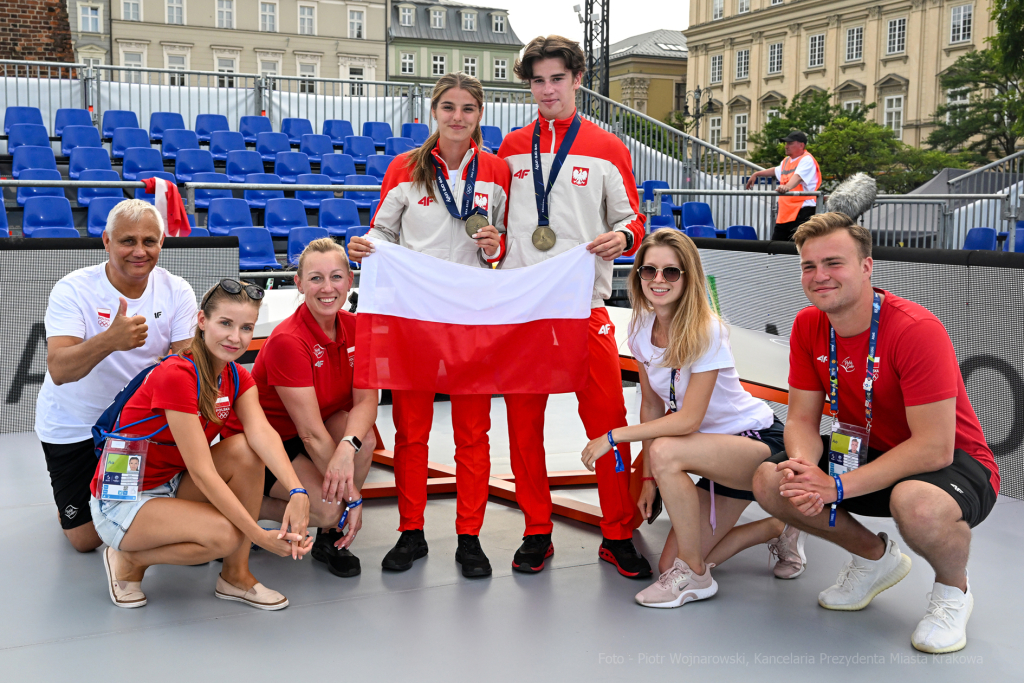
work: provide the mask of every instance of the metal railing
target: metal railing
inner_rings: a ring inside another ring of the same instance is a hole
[[[700,201],[709,205],[716,226],[744,225],[753,227],[760,240],[770,240],[778,208],[779,192],[753,190],[673,189],[654,188],[653,192],[654,198],[644,203],[645,213],[649,216],[658,215],[657,207],[662,206],[662,196],[681,196],[687,201]],[[786,196],[799,196],[816,198],[816,202],[819,212],[824,205],[824,191],[815,192],[787,192]]]
[[[200,189],[219,190],[288,191],[308,191],[342,193],[346,192],[381,191],[381,185],[305,184],[227,183],[199,182],[185,182],[184,198],[187,213],[195,214],[195,191]]]
[[[58,108],[89,108],[88,86],[85,80],[88,67],[83,64],[73,64],[56,62],[0,60],[0,79],[2,79],[2,93],[5,106],[35,106],[44,111],[43,121],[53,121],[52,115],[49,119],[44,115],[47,111],[55,113]]]
[[[1024,149],[1013,154],[958,176],[947,181],[950,193],[957,194],[966,193],[983,194],[996,193],[1004,190],[1015,184],[1024,182]]]

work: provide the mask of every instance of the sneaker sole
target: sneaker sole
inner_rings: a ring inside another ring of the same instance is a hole
[[[146,597],[139,601],[131,602],[121,602],[116,598],[113,587],[114,576],[108,561],[107,552],[105,548],[102,554],[105,570],[107,577],[108,593],[113,603],[120,608],[130,609],[142,607],[148,603]]]
[[[513,561],[512,566],[513,570],[528,574],[538,573],[544,569],[546,563],[545,560],[553,555],[553,544],[551,544],[545,554],[540,566],[534,567],[526,563],[517,564]]]
[[[803,574],[806,569],[808,563],[807,563],[805,551],[805,543],[806,537],[803,533],[799,535],[797,543],[797,551],[802,563],[802,568],[796,573],[790,576],[780,576],[776,574],[776,578],[783,580],[791,580],[796,578]]]
[[[486,570],[480,569],[473,569],[467,570],[465,566],[462,566],[461,572],[464,577],[469,578],[484,578],[492,575],[492,570],[489,566]],[[462,565],[461,561],[456,558],[456,562]]]
[[[627,578],[642,579],[650,578],[653,574],[649,568],[646,573],[638,572],[629,572],[622,568],[617,561],[611,551],[603,547],[599,548],[599,559],[609,562],[615,566],[618,572]]]
[[[650,604],[641,602],[637,599],[637,604],[645,607],[666,609],[679,607],[689,602],[707,599],[717,594],[718,588],[718,583],[712,578],[712,584],[707,588],[686,590],[675,600],[662,603]]]
[[[336,569],[329,563],[327,563],[327,567],[330,573],[335,576],[342,578],[351,578],[357,576],[361,574],[361,567],[357,567],[353,570],[349,570],[348,572],[342,572]]]
[[[870,592],[863,600],[858,603],[847,605],[825,605],[819,596],[819,605],[826,609],[837,611],[858,611],[864,609],[879,594],[897,584],[909,574],[912,563],[911,557],[901,553],[901,560],[895,569],[882,579],[881,583]]]
[[[233,601],[237,601],[261,610],[268,611],[276,611],[288,607],[289,603],[286,598],[282,603],[272,604],[266,604],[258,603],[236,596],[227,595],[215,590],[215,597],[224,600]]]
[[[966,621],[968,621],[973,611],[974,602],[972,598],[965,623],[965,630],[964,637],[956,643],[950,646],[943,648],[929,648],[927,645],[914,642],[912,637],[912,646],[919,651],[932,654],[942,654],[954,652],[964,649],[967,643],[966,628]]]
[[[408,564],[401,565],[394,563],[389,563],[387,558],[382,559],[382,568],[386,570],[399,572],[411,569],[415,561],[428,555],[428,549],[425,548],[421,551],[416,551],[413,555],[413,560],[407,563]]]

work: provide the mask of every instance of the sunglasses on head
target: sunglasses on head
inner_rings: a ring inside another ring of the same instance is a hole
[[[679,280],[683,271],[677,267],[656,268],[653,266],[645,265],[639,267],[637,271],[640,279],[647,281],[652,281],[657,277],[657,273],[661,272],[666,282],[675,282]]]
[[[204,299],[200,308],[204,308],[209,298],[219,288],[232,295],[237,295],[244,290],[251,299],[258,301],[264,298],[265,293],[263,289],[254,284],[244,283],[234,279],[226,278],[221,280],[215,288],[211,289]]]

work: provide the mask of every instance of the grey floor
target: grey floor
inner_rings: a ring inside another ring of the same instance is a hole
[[[481,540],[496,570],[490,580],[463,580],[454,562],[454,497],[432,498],[426,512],[430,555],[404,574],[382,574],[378,563],[397,537],[397,509],[394,500],[368,501],[363,529],[354,547],[365,569],[357,579],[338,579],[310,559],[296,563],[261,552],[253,555],[252,570],[263,583],[287,594],[292,606],[279,613],[266,613],[212,597],[218,566],[151,568],[144,584],[149,606],[131,611],[115,608],[108,599],[100,554],[75,554],[59,532],[41,450],[34,434],[0,435],[0,506],[6,523],[0,529],[0,571],[7,596],[0,614],[0,681],[176,680],[316,680],[535,681],[676,680],[702,674],[715,681],[789,679],[905,681],[1023,680],[1021,598],[1014,586],[1024,562],[1024,502],[1001,497],[990,518],[976,530],[970,569],[976,604],[970,624],[968,647],[953,657],[922,656],[910,647],[909,635],[924,611],[933,576],[918,556],[910,576],[860,613],[833,613],[817,607],[816,594],[833,581],[846,556],[841,550],[812,539],[808,544],[809,566],[803,577],[788,582],[773,579],[764,546],[747,550],[714,571],[721,590],[715,598],[672,611],[639,608],[631,597],[647,583],[627,580],[597,558],[598,530],[555,518],[555,553],[544,573],[530,577],[511,572],[510,560],[523,532],[520,512],[496,499],[489,506]],[[553,397],[549,406],[547,440],[550,469],[577,469],[585,440],[573,397]],[[437,403],[432,460],[454,462],[448,403]],[[504,405],[495,399],[492,434],[494,471],[509,471]],[[637,545],[655,561],[669,528],[665,516],[636,534]],[[596,503],[596,490],[579,490],[568,494]],[[872,527],[894,533],[892,522],[874,521]],[[390,427],[390,409],[382,406],[380,425]],[[754,504],[741,522],[764,515]],[[391,444],[394,430],[381,429],[386,443]],[[383,468],[371,476],[390,478]]]

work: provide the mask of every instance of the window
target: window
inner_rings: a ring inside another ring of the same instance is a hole
[[[462,29],[465,31],[476,31],[476,24],[477,14],[474,12],[464,12],[462,16]]]
[[[493,76],[494,80],[507,80],[507,59],[494,59],[494,71]]]
[[[300,35],[315,35],[315,7],[311,5],[298,5],[298,31]]]
[[[185,71],[187,67],[186,64],[186,56],[179,54],[166,54],[166,68],[171,71]],[[186,75],[172,73],[168,75],[168,84],[173,85],[182,86],[186,85]]]
[[[400,26],[412,26],[414,21],[414,8],[408,7],[402,7],[399,9],[400,19]]]
[[[277,61],[269,60],[261,60],[259,63],[259,71],[262,76],[271,77],[279,75],[279,64]]]
[[[781,115],[780,111],[776,109],[768,109],[766,113],[766,122],[770,122],[772,119],[777,118]]]
[[[781,73],[782,69],[783,43],[774,43],[769,46],[768,69],[768,74],[774,74]]]
[[[432,55],[432,75],[437,76],[442,76],[447,73],[446,64],[446,55],[436,55]]]
[[[270,2],[260,2],[260,30],[266,32],[277,32],[277,4]]]
[[[884,111],[885,119],[885,125],[890,128],[895,132],[897,139],[902,140],[902,125],[904,97],[900,95],[898,96],[890,96],[885,98],[885,107]]]
[[[349,10],[349,38],[358,39],[364,39],[364,16],[365,14],[363,10]]]
[[[712,0],[712,19],[717,20],[722,19],[724,15],[724,0]]]
[[[722,121],[721,117],[711,117],[709,120],[709,141],[712,146],[719,146],[721,141],[721,127]]]
[[[723,55],[713,55],[710,60],[710,79],[711,83],[722,83]]]
[[[947,92],[947,105],[950,109],[946,114],[946,124],[957,123],[960,118],[963,114],[963,109],[969,102],[969,91],[965,88],[959,88],[957,89],[952,89]]]
[[[431,28],[438,29],[444,29],[444,21],[445,11],[441,9],[432,9],[430,13],[431,19]]]
[[[748,114],[744,113],[734,115],[734,124],[733,151],[746,151],[747,147],[748,121]]]
[[[300,63],[298,66],[298,75],[302,78],[315,78],[317,75],[317,66],[313,63]],[[299,93],[316,93],[316,85],[315,81],[309,80],[299,80]]]
[[[184,0],[167,0],[167,23],[169,24],[184,25]]]
[[[888,20],[888,27],[887,54],[896,54],[905,52],[906,46],[906,18],[898,18],[900,19]]]
[[[843,109],[848,112],[855,112],[861,106],[862,100],[847,100],[843,102]]]
[[[401,53],[400,60],[400,73],[404,75],[415,75],[415,53]]]
[[[749,76],[749,63],[750,49],[744,49],[736,51],[736,79],[739,80],[747,79]]]
[[[773,6],[779,5],[783,4],[783,0],[770,0],[770,5]]]
[[[144,55],[140,52],[124,52],[122,55],[122,65],[130,67],[144,67]],[[125,71],[122,74],[122,81],[132,83],[142,83],[143,72]]]
[[[860,61],[863,57],[863,27],[855,27],[847,29],[846,36],[846,61],[851,62]]]
[[[228,58],[218,57],[216,60],[216,68],[218,72],[226,74],[235,73],[235,58]],[[218,79],[218,87],[235,87],[235,80],[233,77],[221,76]]]
[[[361,81],[364,80],[364,67],[349,67],[349,80]],[[361,83],[350,84],[350,95],[355,96],[362,96],[366,94],[365,89],[365,85]]]
[[[739,14],[746,13],[750,11],[750,0],[737,0],[737,13]]]
[[[973,5],[963,5],[952,8],[950,43],[965,42],[971,40],[972,34]]]
[[[824,67],[825,45],[825,34],[817,34],[809,36],[808,68]]]
[[[85,32],[100,33],[100,8],[91,6],[79,5],[80,25],[80,31]]]
[[[684,109],[686,102],[686,86],[685,82],[680,83],[678,82],[674,84],[674,111],[681,111]]]
[[[230,29],[234,29],[234,0],[217,0],[217,28]]]
[[[122,19],[128,21],[141,21],[141,9],[140,0],[125,0],[123,3]]]
[[[505,24],[506,26],[505,16],[500,14],[492,15],[492,31],[495,33],[505,33]]]
[[[463,64],[463,72],[470,76],[477,77],[477,57],[464,57]]]

